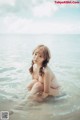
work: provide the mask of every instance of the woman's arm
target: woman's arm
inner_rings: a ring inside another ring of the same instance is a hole
[[[44,82],[44,90],[42,96],[43,99],[47,97],[49,95],[50,83],[50,75],[48,70],[46,70],[45,69],[43,78]]]
[[[50,76],[48,71],[46,70],[44,74],[44,78],[43,76],[44,82],[44,93],[49,93],[50,83]]]

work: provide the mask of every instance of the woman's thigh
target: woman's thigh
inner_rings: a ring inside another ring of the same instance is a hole
[[[31,92],[36,93],[42,91],[43,91],[44,88],[42,83],[38,82],[36,82],[33,86]]]
[[[34,84],[37,83],[37,80],[33,80],[28,84],[27,88],[31,90]]]

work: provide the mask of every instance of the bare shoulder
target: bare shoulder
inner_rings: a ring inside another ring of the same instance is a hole
[[[49,74],[50,72],[48,67],[44,68],[44,74]]]
[[[46,76],[51,77],[53,74],[50,68],[49,67],[45,67],[47,68],[44,68],[44,73]]]
[[[50,75],[51,79],[52,79],[56,78],[54,73],[53,72],[50,67],[46,67],[45,69],[44,67],[44,74],[48,76],[49,77]]]
[[[35,64],[33,64],[33,68],[37,68],[37,65]]]

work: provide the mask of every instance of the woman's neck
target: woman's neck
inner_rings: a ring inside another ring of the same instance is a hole
[[[40,68],[43,66],[40,64],[36,64],[37,68],[41,69]]]

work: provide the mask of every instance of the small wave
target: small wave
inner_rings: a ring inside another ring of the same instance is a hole
[[[10,68],[2,68],[0,69],[0,73],[2,73],[8,71],[15,70],[17,68],[13,67],[8,67]]]

